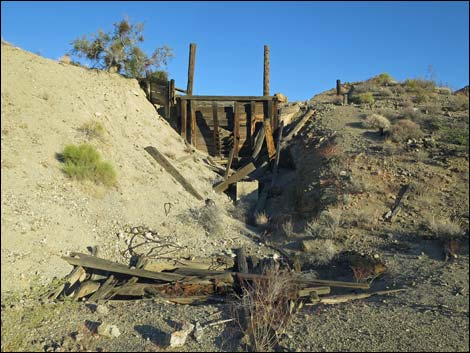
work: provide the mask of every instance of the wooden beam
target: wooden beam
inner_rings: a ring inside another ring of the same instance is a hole
[[[230,176],[225,180],[217,185],[213,188],[215,192],[220,193],[226,190],[230,184],[234,183],[240,180],[248,175],[257,169],[257,168],[253,161],[251,161],[243,167],[236,172]]]
[[[191,134],[190,141],[191,145],[196,146],[196,103],[189,101],[190,121],[191,130]]]
[[[273,170],[273,174],[271,186],[274,186],[277,178],[279,161],[280,157],[282,138],[283,130],[284,126],[284,122],[282,121],[279,129],[278,136],[276,152],[276,157],[274,166]]]
[[[400,189],[396,199],[394,205],[390,211],[386,213],[383,217],[386,221],[391,222],[398,212],[399,211],[402,204],[402,200],[405,198],[406,199],[405,195],[409,190],[411,185],[407,184],[403,184]]]
[[[189,57],[188,72],[187,95],[192,95],[193,91],[194,74],[195,68],[196,45],[196,44],[192,43],[190,45]]]
[[[171,282],[184,279],[186,277],[184,276],[172,273],[160,273],[148,271],[140,269],[132,269],[125,265],[85,254],[72,252],[69,256],[63,256],[62,258],[70,264],[98,270],[106,271],[114,273],[158,280],[166,282]]]
[[[336,95],[339,95],[337,96],[341,95],[341,82],[338,78],[336,81]]]
[[[181,136],[185,139],[183,140],[187,141],[187,106],[188,102],[186,100],[182,100],[180,101],[181,109]]]
[[[255,139],[254,141],[255,133],[256,120],[255,113],[256,103],[255,101],[251,101],[250,104],[250,129],[250,133],[249,131],[250,137],[250,144],[251,152],[252,154],[254,149],[254,145]]]
[[[183,100],[194,100],[217,101],[237,101],[241,102],[260,101],[271,101],[275,98],[272,96],[216,96],[196,95],[188,95],[184,96],[181,96],[177,97]]]
[[[271,119],[268,119],[264,121],[265,134],[266,144],[267,142],[268,155],[270,160],[275,157],[276,151],[271,126]]]
[[[240,105],[237,101],[234,104],[234,120],[233,137],[233,141],[235,152],[234,151],[234,156],[238,156],[239,152],[239,147],[240,131],[239,133],[240,127],[240,122],[239,115]]]
[[[263,86],[263,95],[265,96],[269,96],[270,86],[270,67],[269,58],[270,50],[268,45],[264,45],[264,65]]]
[[[216,156],[220,156],[221,152],[220,140],[219,133],[219,129],[218,110],[218,106],[217,102],[213,101],[212,104],[213,126],[214,125],[213,137],[215,146],[215,154]]]
[[[233,160],[235,152],[235,145],[234,145],[231,150],[227,164],[224,176],[225,179],[227,179],[229,174],[230,170]]]
[[[293,129],[283,140],[281,147],[281,149],[284,149],[289,141],[298,133],[311,117],[315,114],[315,110],[310,109],[304,116],[297,124]]]
[[[256,160],[262,148],[264,140],[265,140],[265,129],[264,124],[256,136],[255,141],[255,145],[254,145],[252,158],[255,160]]]
[[[176,181],[180,183],[186,191],[187,191],[199,200],[203,200],[203,198],[197,191],[179,172],[168,159],[153,146],[148,146],[144,148],[162,167],[176,179]]]

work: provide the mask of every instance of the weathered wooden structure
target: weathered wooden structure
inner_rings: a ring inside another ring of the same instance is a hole
[[[188,80],[186,90],[176,88],[174,80],[153,82],[149,85],[148,91],[149,99],[160,107],[160,111],[171,124],[189,144],[213,157],[223,164],[233,163],[252,156],[255,149],[256,137],[259,131],[267,124],[268,140],[272,137],[279,125],[278,106],[278,101],[275,96],[269,96],[269,46],[264,46],[264,65],[263,96],[213,96],[193,95],[193,88],[195,68],[196,45],[191,42],[190,47],[188,71]],[[268,146],[274,151],[274,141],[269,140]]]

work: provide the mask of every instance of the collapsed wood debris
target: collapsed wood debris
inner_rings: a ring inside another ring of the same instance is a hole
[[[123,299],[137,299],[158,297],[175,304],[186,304],[229,301],[233,297],[229,294],[239,293],[242,284],[254,281],[261,283],[268,278],[269,269],[281,266],[274,258],[258,258],[254,256],[246,256],[243,247],[237,251],[236,257],[222,256],[211,258],[198,258],[171,260],[156,260],[143,256],[139,256],[135,265],[130,266],[110,261],[91,255],[79,253],[73,253],[62,258],[75,268],[64,278],[61,285],[48,293],[44,299],[54,300],[67,297],[77,300],[86,300],[90,302],[99,302]],[[370,289],[369,283],[360,283],[313,279],[309,273],[292,272],[293,285],[289,300],[300,301],[313,305],[321,303],[332,304],[379,295],[394,293],[400,290],[373,292],[364,292],[342,295],[330,295],[333,288],[343,288],[362,291]]]

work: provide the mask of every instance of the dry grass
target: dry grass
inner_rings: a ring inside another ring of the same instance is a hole
[[[437,218],[434,216],[428,216],[425,221],[425,224],[433,236],[437,239],[446,240],[455,239],[459,237],[463,234],[462,227],[460,223],[445,217],[441,218]]]
[[[275,350],[281,336],[290,322],[293,316],[300,307],[294,302],[295,297],[296,287],[293,273],[283,271],[276,269],[272,269],[265,273],[267,279],[260,279],[242,283],[242,294],[236,298],[236,303],[233,308],[232,313],[241,331],[245,335],[244,340],[247,345],[249,350],[259,352]]]
[[[294,227],[292,220],[288,219],[282,225],[282,230],[285,236],[289,238],[291,238],[295,236]]]
[[[315,219],[307,223],[306,229],[307,235],[316,238],[321,238],[326,239],[335,237],[341,222],[342,217],[342,213],[336,209],[335,211],[331,210],[332,211],[325,211],[321,212],[319,216]]]
[[[450,96],[448,101],[447,108],[451,111],[462,111],[469,110],[469,98],[462,94],[455,94],[457,95]]]
[[[301,250],[309,254],[309,260],[312,264],[317,265],[326,265],[332,261],[334,257],[339,253],[338,249],[334,242],[330,239],[315,239],[311,240],[303,240],[301,244]]]
[[[223,224],[224,226],[223,219],[223,212],[217,205],[214,204],[210,205],[206,205],[200,209],[199,213],[196,218],[210,236],[219,236],[223,234],[224,229]]]
[[[320,157],[322,157],[326,159],[329,159],[335,156],[337,156],[340,151],[339,146],[333,143],[327,143],[316,150],[316,154]]]
[[[255,224],[260,227],[266,227],[269,222],[269,218],[265,212],[263,211],[264,212],[256,213],[255,216]]]
[[[89,139],[102,139],[104,136],[105,130],[103,126],[100,122],[94,120],[90,120],[82,125],[78,130],[84,134]]]

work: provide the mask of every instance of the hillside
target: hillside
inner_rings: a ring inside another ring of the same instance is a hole
[[[190,194],[153,160],[144,148],[149,145],[155,147],[169,158],[204,198],[211,198],[222,211],[230,207],[229,198],[212,192],[212,185],[217,176],[203,161],[204,157],[185,145],[183,141],[148,101],[136,81],[96,70],[90,70],[49,60],[2,43],[2,111],[1,128],[2,258],[2,292],[28,288],[32,282],[47,283],[54,277],[61,277],[70,271],[70,266],[59,257],[71,251],[84,252],[88,246],[97,246],[101,257],[125,261],[120,252],[126,248],[124,232],[135,226],[145,226],[186,245],[211,254],[220,250],[219,242],[239,235],[239,226],[221,213],[222,233],[220,238],[208,238],[196,211],[202,209],[205,204]],[[117,172],[117,186],[109,188],[70,179],[61,171],[62,164],[57,157],[66,144],[78,144],[87,142],[95,146],[105,160],[113,164]],[[98,137],[88,128],[94,124],[101,127]],[[169,215],[165,216],[164,203],[171,203]]]
[[[468,89],[454,92],[424,80],[396,82],[382,75],[366,81],[342,84],[342,92],[348,96],[348,105],[333,89],[319,94],[307,101],[285,104],[281,112],[286,137],[310,110],[316,111],[281,154],[279,176],[275,185],[270,185],[272,174],[268,168],[260,178],[268,188],[265,217],[253,217],[254,203],[240,202],[235,206],[226,194],[216,194],[211,187],[222,178],[210,168],[208,157],[186,145],[146,98],[136,81],[112,74],[53,61],[2,43],[2,116],[1,125],[2,261],[2,351],[167,351],[165,339],[181,322],[206,325],[201,339],[190,336],[181,351],[239,351],[247,349],[238,322],[233,321],[233,304],[229,300],[201,305],[178,305],[157,296],[140,300],[113,300],[99,305],[69,300],[38,300],[72,269],[61,257],[73,251],[86,252],[87,247],[97,247],[99,257],[129,264],[128,249],[135,233],[170,245],[172,259],[230,255],[243,244],[248,254],[269,255],[270,260],[288,259],[296,270],[315,278],[352,282],[368,282],[372,290],[403,289],[403,292],[333,305],[315,304],[315,298],[294,315],[285,332],[279,334],[277,351],[468,351],[469,301],[468,265],[469,215],[469,133]],[[91,143],[117,170],[117,184],[110,187],[77,181],[64,174],[60,155],[66,144]],[[152,145],[165,155],[202,196],[200,201],[190,194],[143,149]],[[112,339],[98,335],[90,328],[100,322],[116,325],[122,334]],[[392,220],[388,219],[405,189],[405,195]]]

